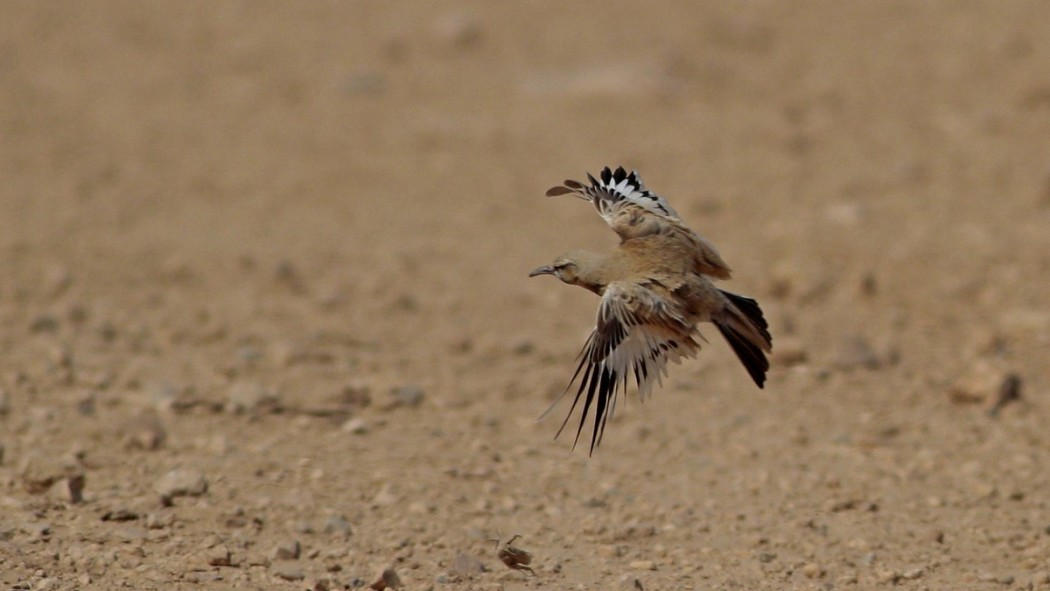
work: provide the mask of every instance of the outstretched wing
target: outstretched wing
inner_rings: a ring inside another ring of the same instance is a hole
[[[653,214],[677,220],[679,216],[666,200],[646,189],[637,171],[628,172],[621,166],[614,171],[608,167],[603,168],[597,180],[588,173],[589,186],[574,180],[566,180],[563,185],[553,187],[546,192],[547,196],[573,194],[582,199],[591,201],[607,223],[615,229],[618,218],[626,208],[636,207]]]
[[[588,174],[589,186],[574,180],[566,180],[563,185],[551,188],[546,193],[547,197],[570,194],[592,202],[601,216],[623,241],[659,234],[680,242],[689,250],[695,272],[723,279],[731,278],[731,270],[713,246],[697,233],[685,226],[677,213],[664,198],[654,194],[646,189],[637,171],[627,172],[620,166],[614,171],[607,166],[601,171],[600,180]]]
[[[590,452],[601,440],[607,419],[614,411],[617,393],[626,392],[629,377],[633,374],[639,396],[643,400],[651,391],[654,383],[660,383],[669,361],[677,362],[684,357],[693,357],[700,348],[697,338],[703,338],[673,299],[663,297],[648,285],[630,282],[613,282],[607,287],[600,304],[596,325],[580,353],[578,366],[566,391],[579,379],[579,386],[569,412],[558,431],[560,435],[582,397],[583,409],[574,445],[578,442],[592,404],[595,408]],[[559,397],[544,416],[560,401]]]

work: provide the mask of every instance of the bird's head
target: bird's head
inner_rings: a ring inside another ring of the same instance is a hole
[[[563,282],[572,285],[578,285],[600,294],[607,283],[602,276],[603,266],[601,256],[584,251],[572,251],[556,258],[552,264],[539,267],[530,273],[529,278],[541,275],[554,275]]]

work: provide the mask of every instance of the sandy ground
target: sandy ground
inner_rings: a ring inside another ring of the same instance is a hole
[[[0,587],[16,589],[338,589],[369,585],[392,567],[405,589],[1050,589],[1050,448],[1047,355],[1050,350],[1050,4],[1039,2],[754,2],[568,3],[5,2],[0,15]],[[550,185],[616,163],[638,169],[735,267],[730,289],[759,298],[772,325],[776,350],[768,385],[758,391],[714,330],[700,358],[677,367],[651,401],[621,405],[594,457],[553,436],[560,420],[534,421],[568,380],[597,308],[594,295],[527,272],[569,248],[613,248],[617,239],[582,201],[542,197]],[[500,564],[491,538],[511,536],[533,556],[534,577]],[[995,406],[1013,377],[1021,398]]]

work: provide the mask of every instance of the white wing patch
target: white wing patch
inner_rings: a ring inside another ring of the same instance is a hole
[[[625,241],[658,233],[684,240],[694,252],[695,272],[721,279],[731,279],[732,271],[712,245],[697,233],[687,227],[667,200],[646,189],[637,171],[628,172],[621,166],[614,171],[605,166],[597,180],[588,173],[589,186],[574,180],[566,180],[563,185],[553,187],[546,192],[547,197],[572,194],[581,199],[592,202],[606,223]]]
[[[601,440],[608,417],[613,414],[618,392],[626,393],[631,374],[641,400],[650,395],[654,384],[660,384],[670,362],[678,363],[683,357],[694,357],[701,345],[696,339],[702,337],[691,322],[670,303],[645,287],[637,284],[619,284],[615,282],[608,286],[602,299],[595,328],[581,351],[579,364],[566,392],[579,378],[579,386],[571,408],[557,433],[562,432],[581,398],[585,399],[576,437],[578,441],[592,404],[595,408],[591,452]]]
[[[619,209],[626,204],[633,204],[658,215],[678,220],[678,214],[663,197],[657,195],[646,189],[637,171],[628,172],[621,166],[614,171],[608,167],[603,168],[597,180],[588,173],[590,187],[576,180],[565,180],[563,186],[553,187],[546,192],[547,197],[573,193],[582,199],[592,201],[600,214],[611,226]]]

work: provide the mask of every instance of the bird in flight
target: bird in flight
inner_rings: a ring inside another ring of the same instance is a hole
[[[710,322],[720,331],[759,388],[764,386],[772,342],[767,323],[756,300],[716,288],[711,279],[730,279],[731,270],[714,247],[688,227],[665,199],[647,190],[637,172],[605,167],[597,179],[588,173],[589,185],[571,179],[546,191],[546,196],[572,195],[591,202],[605,221],[622,239],[614,252],[599,254],[578,250],[560,256],[551,264],[534,269],[528,276],[553,275],[565,283],[583,287],[601,296],[596,324],[579,355],[579,364],[563,396],[580,380],[573,403],[557,434],[563,431],[582,397],[583,409],[574,445],[578,442],[592,405],[595,409],[590,454],[601,441],[608,417],[614,412],[617,394],[625,394],[632,374],[640,399],[644,400],[667,372],[667,363],[695,357],[705,339],[697,329],[697,323]],[[542,416],[546,416],[560,400],[560,396]]]

